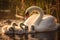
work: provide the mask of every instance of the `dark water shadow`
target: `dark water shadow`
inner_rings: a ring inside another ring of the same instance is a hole
[[[0,35],[0,39],[2,40],[4,39],[7,40],[5,39],[9,40],[7,39],[12,40],[55,40],[56,36],[56,32],[48,32],[44,33],[38,33],[28,34],[16,35],[14,34],[10,35]],[[5,36],[6,38],[3,37]]]

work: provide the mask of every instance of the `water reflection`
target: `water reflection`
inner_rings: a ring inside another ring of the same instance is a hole
[[[7,24],[4,23],[5,21],[6,20],[0,22],[0,40],[56,40],[56,32],[55,31],[53,32],[39,33],[28,34],[20,35],[15,35],[14,33],[11,35],[4,35],[6,34],[2,35],[2,27]],[[17,23],[20,21],[16,22]],[[13,20],[12,22],[14,22]],[[10,25],[10,22],[9,23]]]
[[[56,33],[54,32],[49,32],[47,33],[37,33],[29,34],[17,35],[12,35],[14,34],[10,35],[7,35],[3,34],[5,35],[0,35],[0,40],[57,40],[55,39],[56,37]]]

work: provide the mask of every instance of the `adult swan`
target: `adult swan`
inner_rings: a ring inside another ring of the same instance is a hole
[[[34,29],[34,31],[36,31],[36,32],[52,31],[52,30],[56,30],[57,29],[57,24],[56,23],[55,17],[51,16],[51,15],[44,15],[44,13],[43,10],[39,7],[38,6],[31,6],[31,7],[27,8],[27,10],[26,11],[25,14],[30,14],[31,16],[28,17],[27,20],[23,23],[24,25],[28,26],[28,32],[31,32],[32,31],[32,27]],[[33,14],[32,13],[33,13]],[[32,15],[31,14],[32,14]]]

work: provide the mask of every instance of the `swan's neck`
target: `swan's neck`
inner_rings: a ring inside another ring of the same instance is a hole
[[[34,25],[35,22],[39,16],[39,14],[34,14],[30,16],[30,17],[23,23],[28,26]]]
[[[33,24],[34,26],[40,16],[39,14],[34,14],[30,16],[24,23],[25,25],[29,27],[29,31],[31,31],[31,27]]]
[[[38,14],[38,15],[35,19],[34,25],[39,25],[39,24],[41,20],[40,18],[40,14]]]

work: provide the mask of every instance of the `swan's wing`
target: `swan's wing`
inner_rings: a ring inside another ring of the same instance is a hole
[[[42,18],[44,19],[39,23],[41,24],[37,25],[38,26],[34,28],[38,31],[47,31],[54,30],[54,28],[56,28],[55,18],[52,16],[46,16]]]

